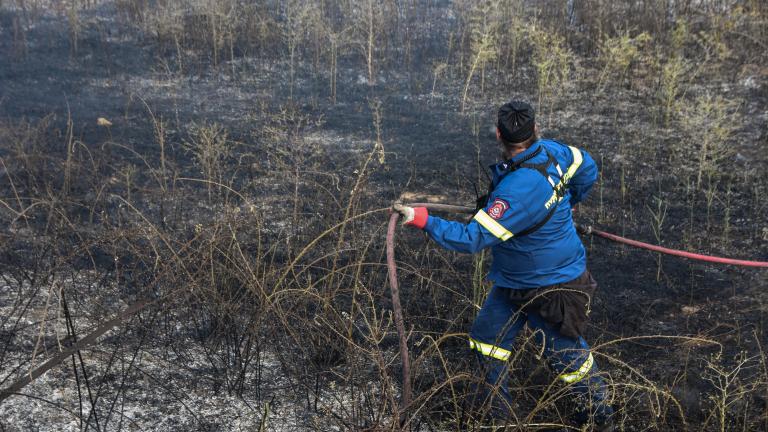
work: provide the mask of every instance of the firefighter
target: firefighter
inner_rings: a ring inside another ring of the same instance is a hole
[[[590,155],[583,150],[548,139],[539,138],[533,108],[526,102],[513,100],[499,108],[496,135],[501,145],[503,161],[491,166],[492,178],[487,197],[469,223],[449,221],[428,214],[427,208],[393,204],[393,210],[401,214],[406,225],[422,229],[443,248],[464,253],[475,253],[491,247],[493,259],[488,278],[493,284],[469,332],[469,348],[477,354],[486,383],[486,396],[495,418],[509,419],[511,396],[506,384],[508,361],[513,354],[514,339],[526,324],[533,330],[550,367],[575,398],[578,425],[594,425],[596,430],[610,431],[612,408],[608,405],[605,381],[598,373],[598,366],[584,337],[590,302],[598,286],[586,267],[586,252],[574,226],[571,209],[584,199],[597,179],[598,169]]]

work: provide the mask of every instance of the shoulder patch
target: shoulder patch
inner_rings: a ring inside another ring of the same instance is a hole
[[[493,201],[492,205],[488,208],[488,213],[492,218],[497,220],[501,218],[504,214],[510,207],[508,203],[504,200],[498,198]]]

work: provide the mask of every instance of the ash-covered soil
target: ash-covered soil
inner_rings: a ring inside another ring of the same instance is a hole
[[[498,159],[492,124],[496,107],[513,96],[538,102],[535,65],[521,61],[513,72],[488,71],[482,94],[476,81],[466,109],[461,109],[466,76],[461,68],[436,76],[434,62],[460,62],[425,42],[418,52],[435,58],[379,60],[375,84],[369,85],[364,57],[352,42],[338,59],[335,102],[330,93],[331,72],[307,52],[293,63],[278,36],[264,53],[241,51],[212,62],[189,46],[168,50],[168,41],[121,17],[120,2],[105,1],[79,10],[76,50],[66,9],[46,8],[31,20],[32,11],[0,3],[0,182],[2,186],[0,249],[0,388],[5,388],[140,297],[162,299],[0,403],[0,430],[210,430],[389,430],[400,393],[400,368],[383,263],[385,208],[401,195],[469,206],[485,187],[480,168]],[[762,65],[746,62],[728,73],[712,69],[693,75],[679,98],[684,106],[700,95],[715,94],[738,102],[738,125],[728,138],[729,150],[715,174],[696,185],[695,140],[679,119],[660,120],[652,73],[637,67],[637,81],[596,87],[601,65],[590,56],[539,112],[543,135],[587,149],[601,163],[601,180],[577,213],[577,222],[663,246],[768,261],[767,143],[768,73]],[[612,386],[620,430],[759,430],[768,427],[767,362],[768,273],[764,270],[696,263],[585,237],[592,272],[600,284],[588,337]],[[463,339],[477,307],[476,260],[439,250],[420,235],[402,230],[398,234],[398,260],[418,405],[408,413],[410,430],[473,430],[462,421],[460,390],[449,378],[473,373]],[[521,343],[523,354],[513,379],[523,423],[559,422],[563,400],[529,416],[552,379],[530,343]],[[442,47],[459,19],[447,3],[425,8],[416,30],[436,32],[427,42]],[[347,217],[378,210],[344,225],[343,233],[325,231]]]

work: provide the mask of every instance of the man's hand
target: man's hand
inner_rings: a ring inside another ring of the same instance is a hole
[[[415,212],[413,207],[406,206],[399,202],[395,202],[392,207],[392,211],[399,213],[403,219],[403,223],[404,225],[412,221],[415,216]]]
[[[410,207],[404,205],[398,201],[393,204],[392,209],[395,212],[399,213],[403,219],[403,225],[414,226],[421,229],[425,227],[428,217],[428,210],[424,207]]]

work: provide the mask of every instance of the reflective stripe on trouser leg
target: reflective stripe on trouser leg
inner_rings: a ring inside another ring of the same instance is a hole
[[[483,343],[469,337],[469,343],[470,349],[475,350],[480,353],[486,356],[491,357],[503,361],[507,361],[511,355],[511,351],[489,344]]]
[[[613,414],[613,410],[608,402],[608,394],[606,384],[604,380],[598,372],[598,368],[591,352],[578,369],[572,372],[567,373],[563,373],[557,377],[567,384],[573,395],[577,408],[575,417],[579,424],[585,424],[589,422],[591,418],[600,424]]]
[[[592,368],[594,361],[592,354],[590,353],[587,358],[579,368],[579,369],[573,372],[568,373],[564,373],[559,376],[561,380],[569,384],[574,383],[580,381],[589,373]]]
[[[489,412],[494,418],[503,419],[509,418],[511,414],[510,408],[512,399],[508,387],[509,362],[512,358],[511,352],[516,336],[525,325],[525,315],[517,313],[519,307],[510,300],[508,289],[494,286],[489,292],[471,328],[468,343],[476,358],[480,374],[485,379],[485,383],[478,385],[477,397],[472,399],[481,405],[475,405],[480,413]]]
[[[545,355],[550,366],[557,375],[558,380],[566,384],[569,392],[575,400],[579,413],[577,417],[581,424],[586,423],[592,415],[598,423],[612,414],[612,409],[608,403],[608,390],[603,377],[599,374],[598,361],[594,358],[586,341],[581,337],[574,339],[564,336],[547,324],[545,320],[537,313],[528,313],[527,322],[535,331],[538,343],[543,343],[545,348]]]

